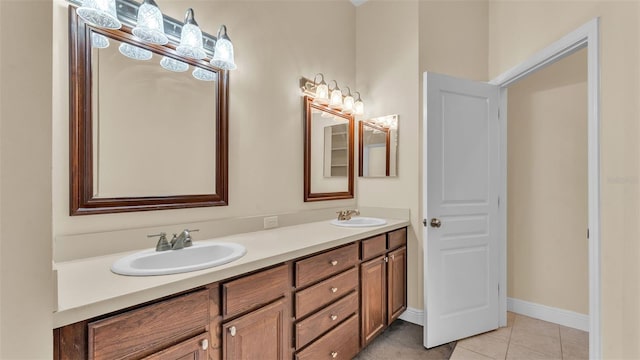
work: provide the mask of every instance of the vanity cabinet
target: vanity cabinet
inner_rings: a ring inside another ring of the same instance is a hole
[[[291,291],[292,287],[290,263],[268,269],[222,284],[222,305],[223,309],[222,338],[223,347],[222,358],[226,360],[241,359],[291,359],[290,333],[291,325]]]
[[[364,347],[368,344],[390,324],[400,316],[407,306],[406,287],[406,227],[392,232],[367,239],[362,241],[362,262],[360,266],[361,308],[361,346]]]
[[[406,309],[406,228],[404,228],[276,265],[149,303],[62,327],[54,330],[54,359],[129,359],[180,360],[285,359],[351,359]]]
[[[90,321],[85,321],[54,330],[54,359],[90,359],[94,360],[111,359],[207,359],[210,348],[210,334],[209,330],[210,312],[210,287],[209,287],[110,316]]]
[[[294,328],[295,333],[294,340],[297,360],[310,359],[351,359],[359,352],[359,331],[358,326],[359,320],[358,299],[359,277],[358,271],[359,257],[359,244],[358,242],[325,252],[295,262],[296,274],[295,305],[296,322]]]

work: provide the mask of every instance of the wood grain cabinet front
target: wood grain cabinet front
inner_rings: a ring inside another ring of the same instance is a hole
[[[362,263],[360,267],[361,278],[360,282],[361,304],[360,314],[361,318],[361,346],[364,347],[382,332],[406,310],[407,305],[406,286],[407,272],[406,227],[387,233],[386,251],[380,256]],[[362,242],[363,250],[363,258],[366,253],[365,248],[376,248],[376,253],[380,253],[379,239],[373,238]]]
[[[295,268],[296,272],[296,277],[295,286],[298,288],[304,287],[357,265],[359,260],[358,253],[358,244],[355,243],[316,255],[296,262]]]
[[[359,346],[358,341],[359,337],[358,326],[358,315],[351,315],[353,316],[331,331],[323,336],[303,350],[296,354],[296,360],[334,360],[338,359],[351,360],[359,351]]]
[[[170,347],[166,349],[144,358],[143,360],[208,360],[209,338],[209,333],[205,333]]]
[[[124,313],[89,323],[88,328],[88,358],[97,360],[106,359],[138,359],[162,350],[206,331],[209,319],[209,291],[201,290],[196,292],[176,297]]]
[[[271,304],[224,324],[222,329],[223,345],[223,359],[227,360],[248,359],[271,359],[275,360],[286,359],[290,358],[289,329],[291,325],[287,309],[289,305],[285,299],[281,299]]]

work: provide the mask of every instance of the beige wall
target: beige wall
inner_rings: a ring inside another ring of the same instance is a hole
[[[365,118],[398,113],[399,117],[398,178],[357,178],[358,206],[373,206],[410,208],[412,225],[408,234],[409,247],[408,256],[408,301],[410,308],[423,309],[423,258],[421,192],[422,160],[421,151],[422,117],[421,94],[422,72],[429,71],[486,81],[488,52],[487,22],[488,6],[487,1],[410,1],[396,2],[371,0],[357,8],[356,68],[358,87],[362,92],[366,105]]]
[[[359,206],[411,208],[411,226],[408,232],[408,302],[410,307],[421,308],[422,280],[421,262],[422,258],[422,246],[415,229],[420,230],[418,186],[418,134],[419,128],[418,99],[418,1],[393,2],[381,1],[370,1],[357,8],[356,19],[356,59],[357,89],[361,92],[365,107],[365,118],[394,114],[399,114],[398,176],[393,178],[357,178],[357,197]]]
[[[638,259],[640,255],[639,189],[640,167],[639,128],[640,36],[640,3],[636,1],[597,1],[587,2],[498,1],[490,3],[489,20],[489,78],[494,77],[516,65],[537,51],[595,17],[600,16],[601,64],[601,215],[602,227],[601,248],[602,270],[602,320],[603,354],[605,358],[640,358],[640,304],[639,300],[640,266]]]
[[[508,181],[507,250],[508,297],[589,315],[588,272],[587,203],[587,51],[584,49],[524,79],[508,89],[508,162],[507,175]]]
[[[198,1],[192,4],[196,19],[203,30],[215,34],[219,25],[224,23],[234,44],[238,69],[230,73],[229,154],[229,206],[204,208],[68,217],[68,164],[67,45],[67,13],[65,0],[54,0],[54,94],[59,94],[53,110],[53,185],[55,190],[53,198],[54,235],[78,233],[172,224],[178,224],[214,219],[297,211],[341,206],[354,208],[356,200],[348,200],[308,203],[303,203],[303,106],[299,83],[300,76],[312,77],[316,72],[324,72],[328,79],[337,79],[341,86],[355,84],[355,8],[348,0],[295,2],[289,1]],[[182,18],[187,4],[178,0],[166,0],[159,4],[164,13],[178,19]],[[183,169],[163,169],[158,175],[181,177]],[[331,19],[331,26],[315,26],[311,19]],[[143,244],[148,243],[148,239],[133,239]],[[188,146],[190,139],[184,139],[181,144]]]
[[[0,283],[2,287],[0,302],[0,334],[0,359],[45,359],[51,357],[52,347],[51,317],[52,307],[51,244],[51,111],[52,98],[51,85],[51,1],[2,0],[0,4],[0,42],[2,46],[0,74],[0,92],[1,96],[0,117],[0,194],[2,205],[0,209]]]

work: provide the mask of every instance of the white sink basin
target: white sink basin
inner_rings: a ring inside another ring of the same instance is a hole
[[[331,221],[331,224],[344,227],[364,227],[379,226],[384,225],[387,223],[385,219],[366,217],[353,217],[349,220],[339,220],[335,219]]]
[[[246,248],[242,245],[233,243],[213,242],[208,243],[198,242],[194,242],[192,246],[178,250],[171,250],[158,252],[154,249],[146,250],[126,256],[114,262],[111,267],[112,272],[123,275],[142,276],[163,275],[181,273],[205,269],[228,263],[246,255]]]

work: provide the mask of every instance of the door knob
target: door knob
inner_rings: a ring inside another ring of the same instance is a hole
[[[208,346],[208,341],[209,340],[205,339],[201,341],[201,346],[202,350],[207,350]]]
[[[436,218],[432,218],[430,222],[431,227],[436,228],[440,228],[441,226],[441,222],[440,220]]]
[[[237,327],[233,326],[228,329],[231,336],[234,337],[236,334],[236,328]]]

